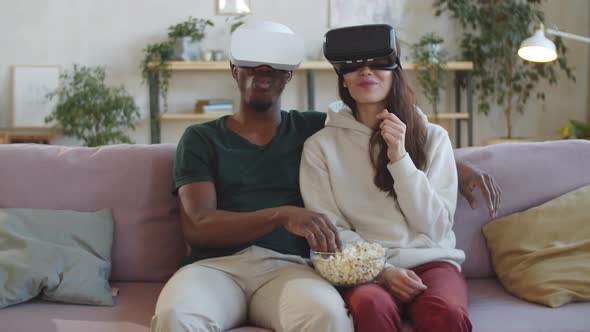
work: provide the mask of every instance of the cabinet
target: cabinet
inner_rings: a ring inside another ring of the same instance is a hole
[[[468,146],[473,146],[473,95],[472,76],[473,64],[469,62],[449,62],[444,65],[444,69],[454,73],[454,112],[439,112],[439,119],[455,121],[456,142],[457,148],[461,146],[463,129],[461,125],[466,124]],[[203,121],[212,120],[229,113],[220,112],[200,114],[192,113],[160,113],[159,87],[155,76],[148,80],[150,104],[150,135],[152,144],[160,143],[160,121],[173,120],[182,120]],[[296,72],[306,72],[307,109],[315,109],[315,76],[317,71],[332,71],[333,67],[327,61],[307,61],[302,63]],[[229,71],[229,63],[225,61],[215,62],[186,62],[174,61],[166,64],[167,68],[173,72],[186,71],[196,72],[215,71]],[[402,67],[407,71],[415,70],[416,66],[412,63],[402,61]],[[462,86],[465,86],[466,111],[462,110]]]

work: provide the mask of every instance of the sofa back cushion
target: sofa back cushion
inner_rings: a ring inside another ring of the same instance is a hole
[[[502,192],[500,207],[498,218],[537,206],[565,193],[586,185],[590,184],[590,141],[578,140],[568,140],[537,143],[523,143],[501,144],[492,146],[463,148],[456,150],[456,157],[467,161],[494,176]],[[461,265],[466,277],[489,277],[494,275],[488,249],[482,233],[482,226],[489,221],[487,208],[478,192],[478,208],[473,211],[463,197],[459,197],[453,228],[457,238],[457,247],[465,251],[467,260]]]
[[[153,145],[116,145],[97,148],[65,147],[24,144],[0,145],[0,208],[25,208],[71,210],[89,212],[107,208],[111,209],[115,227],[112,255],[112,267],[111,280],[124,281],[164,281],[176,270],[185,250],[180,229],[177,200],[171,193],[172,165],[176,146],[171,144]]]

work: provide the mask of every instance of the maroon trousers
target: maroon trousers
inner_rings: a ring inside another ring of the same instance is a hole
[[[413,322],[413,332],[468,332],[472,330],[472,326],[468,317],[467,306],[467,285],[461,272],[452,264],[445,262],[431,262],[412,269],[421,279],[428,289],[419,295],[410,303],[402,303],[394,299],[388,291],[378,284],[370,284],[351,288],[347,288],[342,291],[344,299],[353,317],[355,332],[402,332],[402,317],[406,316]]]

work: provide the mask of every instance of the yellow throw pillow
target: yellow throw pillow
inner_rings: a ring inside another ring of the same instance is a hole
[[[494,269],[505,289],[520,298],[552,307],[558,307],[569,302],[590,301],[590,185],[562,195],[544,204],[491,222],[483,227],[483,232],[490,250]]]

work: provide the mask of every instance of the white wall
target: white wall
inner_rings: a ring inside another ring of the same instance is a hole
[[[205,41],[207,48],[222,48],[227,37],[227,27],[222,16],[215,16],[215,0],[177,0],[173,1],[155,0],[0,0],[0,46],[0,127],[10,125],[11,101],[11,64],[59,64],[66,67],[74,63],[89,65],[106,65],[111,84],[124,84],[142,109],[143,118],[133,136],[138,143],[149,143],[148,104],[147,87],[143,85],[139,66],[142,56],[141,50],[146,44],[164,40],[168,26],[184,20],[190,15],[201,18],[211,18],[217,26],[210,30]],[[514,125],[514,135],[543,139],[556,138],[556,129],[570,119],[585,119],[588,112],[590,46],[579,42],[567,40],[569,62],[575,69],[577,84],[560,78],[559,85],[546,89],[548,98],[544,103],[531,99],[524,116],[517,116]],[[268,19],[284,23],[305,37],[308,58],[316,59],[320,53],[321,39],[328,26],[328,0],[250,0],[254,18]],[[210,73],[174,73],[169,96],[171,112],[190,111],[197,98],[227,97],[237,98],[235,85],[228,72]],[[414,43],[424,33],[436,31],[445,37],[447,48],[455,54],[460,33],[458,25],[449,18],[433,18],[432,0],[395,0],[403,2],[404,14],[402,37],[407,43]],[[548,0],[545,4],[547,20],[556,24],[562,30],[590,36],[589,12],[590,0]],[[489,138],[505,135],[503,114],[498,109],[489,116],[477,115],[474,120],[476,144],[482,144]],[[330,72],[319,72],[316,79],[316,107],[323,110],[330,101],[337,99],[334,74]],[[306,107],[305,76],[300,72],[287,88],[283,98],[283,107],[302,109]],[[162,142],[175,142],[189,122],[162,123]],[[452,90],[450,85],[443,106],[452,107]],[[428,111],[428,106],[423,102],[422,107]],[[405,54],[410,53],[406,46]]]

